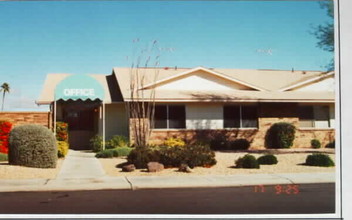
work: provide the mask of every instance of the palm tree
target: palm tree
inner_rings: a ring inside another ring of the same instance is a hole
[[[3,110],[4,104],[5,94],[10,92],[10,87],[8,83],[3,83],[1,86],[0,92],[1,91],[3,92],[2,105],[2,112]]]

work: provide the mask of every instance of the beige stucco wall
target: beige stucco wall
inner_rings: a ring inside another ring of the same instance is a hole
[[[127,137],[128,137],[129,133],[128,131],[129,129],[127,115],[125,108],[125,104],[123,103],[118,103],[114,104],[107,104],[105,107],[106,113],[106,117],[105,121],[106,125],[106,139],[110,138],[114,135],[123,135]],[[102,123],[100,123],[99,132],[100,133],[102,133]]]

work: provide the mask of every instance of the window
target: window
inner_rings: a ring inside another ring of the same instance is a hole
[[[299,127],[306,128],[331,128],[330,121],[329,106],[322,106],[318,105],[316,106],[299,106]]]
[[[257,106],[227,105],[229,106],[224,106],[223,110],[224,120],[224,128],[257,128],[258,126]]]
[[[154,128],[173,128],[177,129],[181,128],[185,128],[185,106],[181,105],[156,105],[155,108],[154,124]]]

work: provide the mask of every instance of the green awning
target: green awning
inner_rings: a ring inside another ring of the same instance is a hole
[[[98,99],[104,101],[104,91],[103,87],[97,80],[92,77],[88,75],[77,74],[75,75],[71,75],[67,77],[58,84],[55,89],[55,101],[58,100],[84,100],[82,101],[89,100],[94,100]]]

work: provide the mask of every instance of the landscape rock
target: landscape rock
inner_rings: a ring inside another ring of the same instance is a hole
[[[179,166],[179,170],[177,171],[182,172],[191,173],[192,171],[190,167],[186,164],[182,164]]]
[[[122,171],[125,172],[133,172],[136,168],[134,164],[128,164],[130,165],[125,165],[122,167]]]
[[[164,169],[164,165],[157,162],[150,162],[147,164],[148,170],[148,172],[159,172],[163,170]]]

